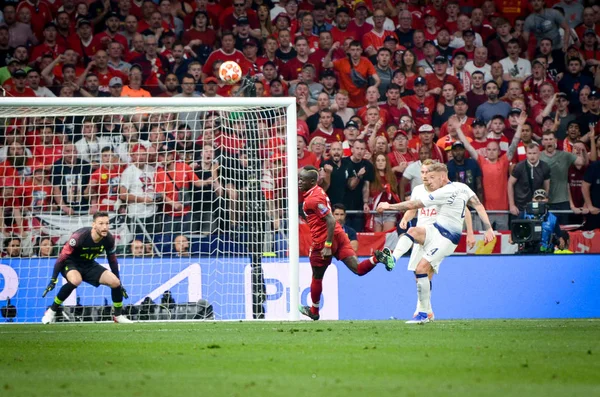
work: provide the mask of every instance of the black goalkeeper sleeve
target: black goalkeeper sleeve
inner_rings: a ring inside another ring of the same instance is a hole
[[[72,254],[74,250],[72,246],[67,243],[62,249],[55,263],[52,276],[52,279],[57,279],[57,278],[59,274],[63,269],[64,268],[66,259]]]
[[[111,272],[117,276],[117,278],[120,278],[119,272],[119,268],[116,253],[112,253],[107,255],[107,257],[111,271]]]

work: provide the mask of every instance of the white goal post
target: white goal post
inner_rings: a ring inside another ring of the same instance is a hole
[[[115,235],[122,283],[130,295],[124,302],[124,313],[138,321],[207,319],[226,320],[297,320],[300,297],[298,215],[297,125],[295,98],[181,98],[6,98],[0,98],[0,190],[0,228],[4,257],[0,262],[0,307],[15,306],[15,316],[0,321],[38,322],[65,280],[61,275],[56,289],[42,299],[57,257],[73,231],[90,226],[94,212],[109,212],[111,232]],[[84,283],[65,300],[59,321],[102,321],[110,318],[111,289],[104,286],[94,288]],[[108,268],[104,253],[95,260]]]

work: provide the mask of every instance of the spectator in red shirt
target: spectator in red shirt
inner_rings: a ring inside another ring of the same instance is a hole
[[[403,115],[408,115],[409,113],[408,109],[404,107],[400,100],[400,94],[401,87],[395,83],[391,83],[388,87],[386,93],[386,102],[378,107],[387,113],[388,120],[386,121],[386,125],[390,122],[396,125],[400,125],[400,120]]]
[[[326,147],[326,151],[328,152],[331,144],[335,142],[342,142],[344,139],[344,135],[342,129],[334,128],[333,123],[334,119],[333,112],[329,109],[324,109],[319,112],[319,122],[316,129],[312,131],[310,135],[311,141],[315,137],[321,137],[325,139]]]
[[[347,29],[356,32],[356,39],[359,40],[366,34],[371,31],[373,27],[370,23],[366,22],[366,20],[369,14],[369,10],[367,4],[361,0],[354,4],[354,18],[350,22]]]
[[[168,72],[169,64],[168,60],[162,55],[158,54],[158,43],[155,36],[146,36],[144,39],[144,54],[132,60],[132,64],[138,64],[142,71],[143,88],[152,93],[157,94],[165,90],[160,89],[163,88],[162,81]]]
[[[63,11],[59,11],[56,18],[57,38],[57,43],[63,47],[68,49],[68,40],[71,34],[75,33],[71,22],[69,13]]]
[[[16,69],[12,75],[12,85],[5,84],[5,87],[9,96],[18,97],[35,97],[37,96],[33,90],[27,86],[27,72],[22,69]]]
[[[30,16],[30,23],[35,35],[41,41],[43,37],[43,31],[46,24],[51,23],[52,19],[53,19],[52,10],[48,3],[42,0],[27,0],[23,1],[19,1],[16,10],[16,12],[20,14],[25,8],[29,12]]]
[[[374,25],[373,29],[362,37],[362,42],[365,54],[370,57],[376,55],[378,50],[383,46],[385,38],[389,36],[396,39],[398,42],[395,32],[383,29],[386,16],[384,11],[379,9],[374,11],[373,15]]]
[[[209,18],[206,11],[197,11],[192,22],[192,26],[184,32],[182,39],[183,46],[189,45],[197,53],[199,46],[206,45],[212,48],[216,40],[216,33],[213,29],[209,29]]]
[[[250,67],[245,60],[243,53],[235,48],[235,37],[233,32],[227,31],[222,34],[221,43],[221,48],[218,49],[212,52],[206,61],[202,69],[202,79],[212,75],[212,68],[215,63],[219,61],[225,62],[228,61],[234,61],[238,63],[245,75],[249,71]]]
[[[34,169],[33,176],[25,181],[21,187],[17,192],[22,198],[24,210],[36,213],[51,211],[58,209],[53,203],[53,191],[51,183],[45,174],[44,168],[38,167]]]
[[[15,178],[11,177],[2,177],[0,181],[0,232],[4,235],[8,235],[12,233],[20,234],[24,232],[23,226],[22,207],[21,199],[16,194],[16,190],[17,182]]]
[[[318,48],[311,54],[309,56],[308,62],[315,66],[315,72],[317,76],[320,76],[323,70],[322,63],[333,44],[333,37],[330,31],[321,31],[319,34],[319,39]],[[340,59],[346,57],[346,54],[340,49],[339,49],[333,53],[333,60]]]
[[[306,150],[308,142],[306,137],[301,135],[297,135],[297,147],[298,167],[298,171],[299,171],[306,166],[311,165],[319,169],[320,167],[320,162],[313,153]]]
[[[435,99],[431,96],[427,96],[427,83],[426,79],[422,77],[419,77],[415,80],[414,87],[415,94],[402,98],[402,101],[410,110],[417,129],[425,124],[431,124],[432,120],[432,115],[436,108],[436,104]]]
[[[333,42],[343,43],[346,38],[350,37],[354,40],[358,40],[357,32],[349,26],[350,22],[350,11],[348,7],[343,6],[337,8],[335,20],[336,20],[336,25],[330,31],[333,37]]]
[[[118,210],[120,205],[119,194],[120,177],[127,165],[120,164],[119,158],[113,151],[111,147],[108,146],[101,149],[101,167],[92,173],[89,183],[83,194],[90,197],[90,214],[100,211],[107,212],[113,212]]]
[[[47,54],[51,54],[55,58],[64,52],[66,48],[62,45],[57,43],[57,30],[56,26],[53,22],[49,22],[44,28],[43,33],[44,41],[40,44],[32,49],[30,58],[30,62],[39,64],[41,61],[42,55]]]
[[[102,32],[95,35],[92,43],[92,47],[97,51],[101,49],[104,50],[108,50],[108,46],[111,42],[115,41],[121,44],[126,54],[127,54],[129,47],[127,39],[119,33],[120,27],[121,26],[119,17],[117,13],[111,11],[108,15],[105,21],[106,29]]]
[[[428,89],[428,94],[441,96],[442,92],[443,85],[448,83],[453,85],[457,93],[459,94],[464,92],[463,86],[458,79],[454,76],[447,74],[448,62],[446,57],[441,55],[434,58],[434,73],[426,75],[425,80],[426,78]]]
[[[303,36],[296,36],[294,45],[297,53],[298,54],[283,65],[280,71],[282,78],[290,85],[297,84],[300,80],[300,75],[301,75],[303,66],[309,62],[310,50],[308,40]]]
[[[121,72],[108,67],[108,56],[105,50],[99,50],[94,56],[94,60],[88,63],[86,69],[78,79],[76,84],[80,86],[84,84],[86,75],[91,72],[99,77],[99,90],[103,92],[109,92],[109,83],[113,77],[119,77],[124,83],[127,79],[127,76]]]
[[[250,31],[250,35],[255,38],[259,39],[261,38],[260,23],[254,10],[248,8],[248,3],[243,0],[233,0],[232,8],[228,9],[234,11],[229,13],[227,10],[223,13],[220,19],[220,25],[222,30],[234,31],[238,21],[242,18],[247,18],[249,22],[251,30]]]
[[[176,233],[189,232],[191,229],[191,207],[193,199],[192,192],[192,187],[201,188],[204,184],[193,171],[191,167],[185,163],[177,160],[177,153],[173,150],[169,150],[166,155],[164,160],[165,166],[158,169],[155,176],[155,184],[157,193],[162,195],[165,205],[165,215],[163,221],[163,233]]]
[[[63,157],[63,146],[61,140],[56,136],[52,127],[48,126],[41,127],[41,136],[36,137],[34,141],[34,146],[32,151],[37,160],[41,162],[45,168],[51,167],[53,163]]]
[[[156,10],[156,4],[151,0],[144,0],[141,5],[142,6],[136,7],[137,6],[132,7],[132,13],[138,17],[138,32],[142,32],[148,29],[152,24],[152,18],[153,14]],[[137,12],[136,8],[139,10]],[[162,17],[159,19],[162,20]]]
[[[411,163],[418,160],[418,156],[413,150],[408,148],[408,136],[406,132],[400,129],[393,138],[392,143],[392,150],[387,154],[393,171],[396,175],[398,181],[400,181],[403,173],[407,166]]]
[[[427,8],[424,13],[425,14],[424,18],[424,22],[425,26],[423,30],[426,40],[432,41],[436,39],[438,34],[438,16],[436,12],[431,8]]]
[[[77,21],[76,28],[76,33],[70,36],[68,42],[68,47],[79,54],[84,63],[89,62],[96,52],[96,49],[92,46],[93,38],[93,30],[90,21],[82,18]]]
[[[349,94],[350,101],[348,107],[357,108],[366,105],[365,95],[367,87],[369,86],[369,79],[373,80],[373,86],[377,88],[380,83],[380,79],[375,70],[374,66],[367,58],[362,56],[362,45],[357,41],[353,41],[349,47],[349,57],[332,62],[332,53],[339,48],[339,43],[334,43],[323,63],[323,68],[329,68],[333,67],[338,73],[340,77],[340,89],[346,90]]]

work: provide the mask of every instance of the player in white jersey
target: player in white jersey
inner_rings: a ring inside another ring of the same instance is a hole
[[[427,307],[430,297],[431,286],[427,275],[433,270],[437,273],[442,260],[453,253],[456,248],[461,236],[465,218],[468,212],[467,204],[475,209],[483,223],[485,231],[485,244],[493,241],[495,237],[485,209],[473,191],[465,184],[449,181],[445,164],[437,163],[429,166],[428,180],[431,191],[427,196],[397,204],[380,203],[377,210],[381,212],[390,209],[400,211],[413,210],[438,205],[439,210],[435,221],[432,225],[411,227],[399,242],[401,251],[406,252],[414,242],[422,245],[424,253],[417,265],[415,270],[420,308]],[[406,323],[416,323],[420,324],[430,322],[425,311],[419,313]]]
[[[439,204],[434,206],[424,207],[417,210],[409,210],[405,212],[400,223],[400,228],[406,230],[410,221],[417,215],[417,227],[423,227],[435,223],[436,218],[440,208]],[[431,160],[425,160],[421,168],[421,177],[424,183],[413,188],[410,196],[410,200],[423,200],[433,191],[429,185],[428,174],[428,167],[435,162]],[[423,248],[422,244],[414,243],[412,249],[408,265],[408,270],[414,273],[418,263],[424,254]],[[402,240],[403,236],[401,236],[392,253],[387,247],[383,249],[386,259],[392,263],[387,266],[395,265],[399,258],[404,254]],[[471,214],[467,211],[465,221],[467,232],[467,247],[472,248],[475,244],[473,232]],[[430,321],[433,321],[434,315],[431,304],[431,293],[427,307],[421,307],[420,303],[417,296],[417,305],[414,316],[421,312],[426,312]],[[430,290],[432,289],[432,285],[431,281],[434,273],[433,268],[435,268],[440,264],[434,264],[428,275],[430,282]]]

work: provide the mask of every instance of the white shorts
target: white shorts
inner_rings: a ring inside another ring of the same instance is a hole
[[[423,245],[415,243],[412,248],[407,270],[411,271],[415,271],[418,264],[424,255]],[[439,263],[434,264],[436,265],[432,264],[432,268],[436,269],[439,267]],[[437,269],[436,272],[437,274]]]
[[[422,258],[428,261],[433,268],[435,273],[438,273],[440,262],[446,257],[454,253],[457,246],[448,239],[442,235],[434,225],[428,225],[425,227],[426,233],[425,241],[423,247],[423,253]]]

